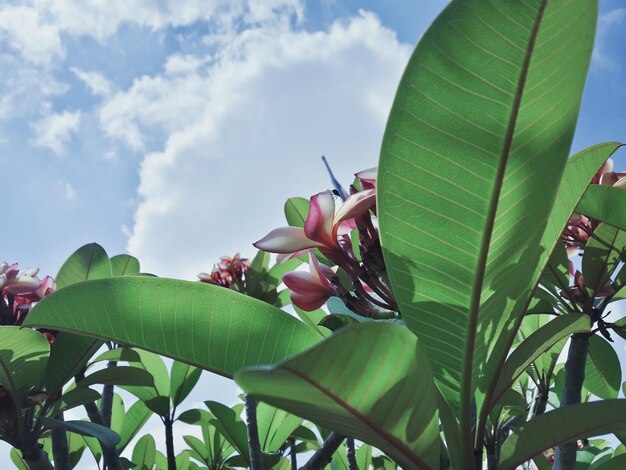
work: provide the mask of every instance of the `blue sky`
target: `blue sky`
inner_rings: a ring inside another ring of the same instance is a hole
[[[285,198],[296,195],[309,196],[330,186],[319,156],[325,154],[341,179],[349,182],[353,173],[376,164],[382,134],[397,82],[417,40],[445,4],[444,0],[333,1],[263,0],[96,1],[92,0],[5,1],[0,3],[0,169],[4,186],[1,231],[2,260],[41,267],[43,274],[55,274],[66,257],[82,244],[97,241],[111,254],[128,252],[139,257],[145,269],[162,276],[194,279],[197,272],[209,270],[220,255],[254,254],[249,244],[283,222],[282,207]],[[626,9],[620,0],[602,0],[597,40],[573,151],[605,140],[626,140],[626,27]],[[623,152],[617,159],[618,168],[625,168]]]

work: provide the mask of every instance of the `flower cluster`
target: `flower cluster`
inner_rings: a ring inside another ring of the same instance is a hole
[[[21,325],[29,311],[35,303],[39,301],[56,290],[56,284],[53,278],[49,276],[39,279],[37,276],[39,270],[35,268],[20,270],[17,263],[10,265],[5,262],[0,264],[0,325]],[[47,332],[43,332],[51,344],[54,340],[53,333]]]
[[[219,263],[215,265],[211,273],[201,273],[197,276],[201,282],[213,284],[232,289],[236,286],[243,287],[245,280],[245,276],[250,264],[249,260],[245,258],[241,258],[239,252],[233,257],[221,257]]]
[[[253,245],[261,250],[291,257],[309,252],[309,273],[298,271],[285,274],[283,281],[291,291],[291,301],[299,308],[309,311],[319,308],[332,296],[338,296],[350,310],[365,317],[391,318],[396,316],[397,305],[386,281],[386,274],[376,221],[376,167],[356,174],[361,186],[358,190],[353,184],[350,188],[350,195],[337,210],[332,191],[324,191],[311,197],[307,218],[303,227],[284,227],[275,229]],[[321,263],[312,250],[318,250],[333,268]],[[354,244],[358,244],[358,256]],[[355,229],[358,236],[353,238]]]
[[[576,254],[583,249],[600,222],[581,214],[573,213],[566,225],[561,237],[566,246],[569,257]],[[617,187],[620,188],[626,188],[626,173],[618,173],[612,171],[614,165],[612,160],[608,159],[601,167],[592,179],[591,184],[597,184]]]

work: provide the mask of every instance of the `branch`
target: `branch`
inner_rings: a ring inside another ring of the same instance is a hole
[[[346,437],[333,432],[331,432],[320,448],[315,453],[311,458],[300,470],[315,470],[322,469],[332,461],[332,457],[345,438]]]
[[[263,470],[262,454],[258,434],[257,415],[256,417],[257,404],[256,400],[250,395],[245,395],[245,406],[247,425],[248,442],[250,458],[250,464],[251,470]]]

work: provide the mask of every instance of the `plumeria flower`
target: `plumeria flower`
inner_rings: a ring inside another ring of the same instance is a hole
[[[360,183],[363,190],[372,189],[376,189],[377,167],[374,167],[361,171],[355,174]]]
[[[220,263],[215,267],[210,274],[206,273],[202,273],[198,274],[198,278],[202,282],[219,285],[228,288],[233,288],[234,283],[243,283],[245,276],[250,264],[249,259],[245,258],[241,258],[239,252],[233,257],[220,257]]]
[[[20,272],[17,263],[10,265],[4,261],[0,266],[0,288],[3,293],[8,294],[22,294],[36,291],[40,285],[40,280],[35,276],[38,272],[38,268],[30,268]]]
[[[313,248],[319,248],[325,254],[342,250],[337,236],[344,234],[344,230],[349,231],[353,226],[352,219],[366,212],[374,207],[376,194],[374,188],[351,195],[335,214],[335,200],[331,191],[324,191],[311,197],[309,212],[303,228],[295,227],[285,227],[274,229],[263,238],[252,245],[264,251],[282,254],[290,254]]]
[[[311,252],[309,252],[309,272],[299,271],[295,271],[285,274],[283,278],[284,284],[291,290],[290,297],[294,305],[305,311],[312,311],[319,308],[331,297],[337,295],[336,289],[329,279],[336,277],[335,273],[327,266],[320,264],[316,256]]]

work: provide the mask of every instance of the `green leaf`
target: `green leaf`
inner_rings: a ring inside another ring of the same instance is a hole
[[[23,329],[16,326],[0,326],[0,384],[9,395],[15,404],[20,408],[29,393],[38,387],[47,364],[50,351],[49,343],[41,333],[27,328]]]
[[[118,347],[104,352],[97,357],[91,361],[92,364],[97,362],[106,361],[112,361],[117,362],[121,361],[130,362],[139,362],[141,359],[138,353],[134,350],[129,348]]]
[[[236,374],[237,383],[247,392],[272,405],[321,425],[371,444],[382,450],[406,468],[434,468],[439,458],[439,431],[436,393],[428,362],[415,336],[405,328],[390,324],[364,323],[339,331],[308,351],[270,368],[246,369]]]
[[[499,469],[512,469],[543,451],[549,448],[584,437],[586,438],[626,430],[626,400],[607,400],[573,405],[548,412],[535,418],[530,421],[519,426],[515,434],[511,435],[504,443],[501,450],[501,454]]]
[[[220,403],[213,401],[206,401],[205,404],[216,418],[211,422],[216,428],[228,441],[237,451],[247,464],[250,465],[246,425],[234,410]]]
[[[136,401],[124,415],[121,429],[119,432],[121,440],[116,447],[117,451],[121,454],[128,444],[138,433],[143,426],[152,415],[152,411],[141,401]]]
[[[594,466],[594,470],[623,470],[626,466],[626,454],[621,454],[603,462],[597,466]]]
[[[120,440],[120,436],[109,428],[87,421],[60,421],[55,419],[44,417],[39,418],[46,428],[55,428],[59,427],[71,432],[77,433],[86,436],[96,437],[101,443],[103,445],[111,448],[115,447]]]
[[[30,312],[25,323],[39,327],[76,332],[147,349],[219,374],[230,378],[235,371],[247,366],[272,363],[299,352],[318,342],[320,337],[306,325],[276,307],[217,286],[207,284],[148,277],[121,277],[77,284],[61,290],[39,302]]]
[[[136,396],[145,403],[154,412],[163,417],[169,417],[170,411],[170,400],[169,396],[170,388],[170,382],[167,368],[162,358],[157,354],[142,350],[136,350],[141,359],[139,362],[132,362],[131,364],[142,369],[153,378],[153,383],[148,386],[121,386],[126,390]]]
[[[585,376],[584,387],[590,392],[600,398],[606,399],[613,398],[617,398],[619,392],[622,379],[621,368],[619,359],[612,345],[602,338],[595,335],[589,336],[589,346],[585,368]]]
[[[17,470],[30,470],[30,468],[29,464],[25,461],[21,455],[21,452],[14,448],[11,448],[10,455],[11,460],[16,467]]]
[[[138,442],[136,443],[132,453],[132,462],[136,465],[135,469],[140,470],[152,470],[155,461],[156,451],[156,443],[152,435],[146,434],[140,438]]]
[[[598,226],[589,240],[585,248],[582,263],[582,268],[586,287],[594,297],[610,280],[612,274],[621,262],[626,261],[626,232],[620,230],[609,224],[603,223]]]
[[[138,259],[132,256],[124,254],[113,256],[110,260],[112,272],[112,276],[124,276],[138,274],[140,271],[140,264]]]
[[[70,464],[70,468],[75,468],[78,464],[87,446],[82,436],[74,433],[66,433],[68,441]]]
[[[620,188],[601,185],[592,185],[588,189],[578,206],[577,211],[597,220],[601,221],[614,226],[622,230],[626,230],[626,193]]]
[[[178,420],[187,424],[198,425],[202,425],[210,420],[214,418],[210,413],[204,410],[198,409],[191,409],[185,411],[178,416],[177,420]]]
[[[93,243],[85,245],[77,250],[67,259],[60,269],[55,279],[59,289],[90,279],[95,279],[110,278],[112,274],[111,262],[105,250],[99,244]]]
[[[202,370],[192,366],[175,361],[172,365],[170,383],[170,390],[173,407],[175,408],[188,396],[199,380]]]
[[[321,309],[310,311],[305,311],[294,305],[293,307],[296,315],[318,335],[320,339],[326,337],[330,335],[331,331],[324,327],[320,326],[321,321],[327,316],[326,312]]]
[[[302,197],[292,197],[285,202],[284,211],[287,222],[290,226],[299,227],[304,227],[309,211],[309,200]]]
[[[279,286],[282,282],[282,277],[287,273],[296,270],[296,268],[302,264],[302,260],[299,258],[292,258],[276,264],[268,271],[268,280],[271,284],[275,286]]]
[[[331,314],[323,317],[319,324],[319,325],[324,327],[334,332],[339,330],[339,329],[354,325],[360,322],[352,316],[350,316],[343,314]]]
[[[302,418],[290,414],[282,410],[269,405],[265,403],[259,403],[257,407],[257,412],[258,434],[262,451],[269,453],[277,452],[290,436],[302,423]]]
[[[557,317],[536,331],[524,340],[511,354],[507,359],[498,380],[492,401],[493,405],[511,388],[519,376],[542,354],[546,352],[553,346],[573,333],[590,331],[590,317],[585,314],[568,314]]]
[[[362,444],[356,451],[356,458],[359,469],[369,469],[371,465],[372,461],[372,447],[366,444]]]
[[[49,416],[53,416],[59,413],[78,406],[83,405],[86,403],[95,402],[101,398],[100,393],[92,389],[85,387],[75,388],[65,393],[60,399],[56,401],[54,406],[48,414]]]
[[[69,382],[86,364],[89,359],[93,356],[102,345],[102,341],[91,337],[77,335],[61,331],[56,334],[55,340],[50,347],[50,355],[45,372],[44,381],[47,392],[53,396],[60,392],[65,384]]]
[[[383,251],[393,290],[407,326],[419,336],[432,360],[435,379],[461,421],[466,459],[470,460],[473,394],[490,352],[501,337],[505,344],[510,336],[511,317],[520,315],[535,284],[534,274],[542,251],[541,241],[571,144],[592,48],[598,2],[586,0],[534,0],[530,2],[488,2],[460,0],[451,3],[423,36],[402,78],[385,132],[378,173],[378,211]]]
[[[182,437],[187,444],[191,452],[191,457],[196,459],[202,462],[210,468],[210,452],[205,443],[196,437],[194,436],[187,435]]]
[[[151,386],[155,383],[151,374],[140,368],[128,366],[117,366],[115,367],[108,367],[92,373],[84,379],[80,381],[79,386],[86,387],[95,384],[105,384],[123,386]]]

